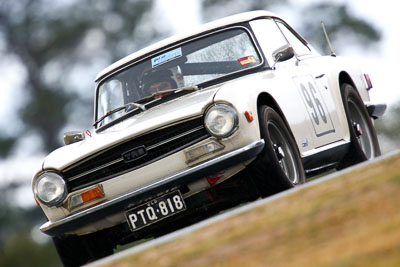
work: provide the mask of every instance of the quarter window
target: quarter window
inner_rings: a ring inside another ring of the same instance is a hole
[[[297,38],[290,29],[280,21],[277,21],[277,23],[279,27],[280,28],[287,39],[288,41],[291,45],[298,56],[302,56],[305,55],[310,54],[311,51],[310,50],[302,41]]]
[[[251,26],[257,37],[257,39],[264,52],[264,54],[268,61],[271,66],[274,62],[272,57],[272,53],[279,48],[287,44],[287,42],[274,21],[271,19],[259,19],[250,22]]]

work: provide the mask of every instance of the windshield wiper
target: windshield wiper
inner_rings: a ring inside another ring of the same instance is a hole
[[[173,89],[169,89],[153,93],[153,94],[142,98],[136,101],[138,103],[146,102],[149,100],[153,99],[157,99],[158,97],[162,97],[172,93],[178,93],[182,91],[195,91],[199,90],[198,86],[190,86],[188,87],[182,87]]]
[[[182,91],[195,91],[199,90],[198,86],[191,86],[189,87],[183,87],[174,89],[170,89],[153,93],[152,95],[144,97],[140,99],[135,102],[130,102],[122,106],[116,108],[109,111],[97,120],[94,122],[93,126],[95,126],[102,121],[107,117],[119,111],[123,110],[127,113],[131,111],[135,108],[139,108],[140,110],[145,111],[146,109],[145,105],[139,103],[147,102],[147,101],[152,99],[156,99],[161,96],[161,97],[167,95],[171,93],[178,93]]]
[[[145,105],[139,104],[134,102],[130,102],[122,106],[116,108],[109,111],[97,120],[94,122],[93,126],[95,126],[100,122],[102,121],[107,117],[113,114],[122,110],[125,110],[126,114],[127,113],[132,110],[133,110],[133,107],[139,108],[140,110],[144,111],[146,110]]]

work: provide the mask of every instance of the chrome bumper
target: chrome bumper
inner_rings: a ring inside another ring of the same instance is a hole
[[[373,119],[376,119],[382,117],[386,110],[387,106],[387,105],[383,103],[379,103],[381,104],[367,104],[366,107],[369,114]]]

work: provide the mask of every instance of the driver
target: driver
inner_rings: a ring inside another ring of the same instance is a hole
[[[144,84],[145,92],[148,92],[150,95],[162,93],[163,91],[167,91],[174,88],[177,88],[177,84],[175,80],[171,77],[173,73],[169,70],[162,70],[150,74],[149,81]],[[155,98],[160,98],[164,95],[160,94],[160,95],[155,96]],[[172,93],[170,92],[165,92],[165,95],[166,95]]]

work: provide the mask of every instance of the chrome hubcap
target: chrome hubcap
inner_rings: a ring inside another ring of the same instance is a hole
[[[273,145],[274,149],[274,150],[279,161],[280,161],[285,158],[285,154],[281,146],[279,146],[276,144]]]
[[[350,117],[352,121],[352,125],[358,142],[367,159],[369,159],[373,158],[374,154],[374,147],[372,141],[372,134],[369,130],[368,127],[367,118],[364,117],[360,109],[356,103],[351,100],[347,103],[349,104]]]
[[[299,184],[299,177],[295,161],[294,156],[284,135],[281,131],[279,127],[274,123],[270,123],[268,127],[269,129],[271,139],[272,147],[277,159],[280,166],[290,181],[294,184]]]
[[[361,124],[359,124],[355,122],[353,122],[353,127],[357,137],[360,137],[363,133],[363,131],[360,125]]]

